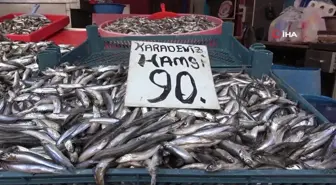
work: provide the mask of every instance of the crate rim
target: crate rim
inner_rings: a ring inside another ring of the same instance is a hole
[[[238,184],[247,184],[245,183],[257,185],[261,183],[268,183],[284,184],[288,183],[298,185],[303,183],[310,184],[324,184],[336,182],[336,170],[257,170],[228,170],[212,173],[207,172],[200,170],[163,169],[159,169],[157,175],[157,183],[182,184]],[[36,174],[38,175],[13,172],[4,172],[0,173],[0,183],[6,185],[12,185],[19,184],[24,185],[33,184],[37,185],[46,184],[95,183],[93,171],[92,169],[87,169],[83,170],[77,170],[77,173],[73,174]],[[105,181],[111,183],[117,183],[121,182],[142,184],[143,183],[148,183],[152,180],[146,168],[139,168],[137,169],[109,169],[105,175]]]
[[[332,177],[336,179],[336,170],[292,170],[280,169],[258,170],[251,170],[247,169],[243,170],[225,170],[217,172],[207,172],[203,170],[179,169],[164,169],[160,168],[157,174],[160,176],[165,175],[184,176],[197,176],[202,175],[202,177],[221,176],[223,177],[228,176],[226,177],[234,176],[238,177],[251,176],[271,176],[269,177],[286,176],[291,177],[304,175],[317,176],[325,176]],[[11,177],[58,177],[76,175],[93,175],[93,169],[82,169],[80,170],[76,170],[76,173],[49,174],[34,174],[6,171],[8,172],[0,172],[0,178]],[[138,168],[134,169],[130,168],[112,168],[107,171],[106,175],[130,175],[134,174],[139,175],[149,175],[147,169],[143,168]]]

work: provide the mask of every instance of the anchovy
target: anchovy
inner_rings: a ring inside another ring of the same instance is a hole
[[[167,142],[165,143],[164,144],[164,148],[165,148],[174,155],[178,157],[183,159],[186,164],[191,163],[195,162],[194,161],[193,157],[192,156],[189,152],[182,148],[176,145],[171,145],[173,144]]]
[[[152,20],[145,17],[137,17],[139,16],[121,18],[114,21],[106,25],[103,29],[108,32],[114,32],[126,34],[136,35],[159,34],[175,34],[199,31],[210,29],[215,27],[217,25],[213,22],[208,20],[204,16],[194,15],[189,15],[187,16],[179,16],[176,18],[167,18],[156,20]],[[138,23],[141,22],[141,26],[137,26],[136,23]],[[171,24],[176,26],[167,26]]]
[[[51,22],[52,21],[45,17],[41,16],[33,16],[28,15],[24,16],[17,16],[12,19],[5,20],[1,22],[0,23],[0,33],[5,34],[29,34],[40,29],[45,26],[51,23]]]
[[[235,163],[227,163],[222,161],[218,161],[220,162],[217,162],[213,164],[208,165],[205,170],[211,172],[219,171],[224,170],[229,170],[240,169],[244,169],[244,165],[243,164],[239,162]]]
[[[0,54],[6,60],[0,70],[0,143],[2,147],[0,151],[0,167],[5,170],[32,173],[73,173],[76,169],[93,168],[96,183],[103,185],[105,181],[104,177],[109,168],[147,168],[152,178],[152,185],[158,180],[156,176],[159,168],[186,169],[197,169],[209,172],[234,169],[335,169],[335,142],[336,126],[330,123],[318,124],[314,116],[298,107],[297,102],[287,99],[286,94],[273,79],[267,76],[257,79],[243,72],[213,72],[213,78],[221,110],[177,109],[142,107],[127,107],[124,103],[126,93],[128,68],[123,65],[113,65],[92,67],[71,65],[64,63],[57,67],[39,71],[34,53],[47,47],[49,43],[19,43],[8,41],[4,43],[0,41]],[[13,50],[18,49],[23,51],[27,47],[23,54]]]
[[[151,160],[150,161],[146,160],[147,164],[147,168],[149,173],[151,176],[151,185],[156,185],[156,179],[158,167],[162,162],[162,156],[160,152],[162,152],[158,149],[156,149],[154,154]]]
[[[63,155],[63,154],[55,145],[51,144],[43,144],[43,146],[47,154],[56,162],[64,166],[69,170],[72,171],[74,170],[74,166],[71,163],[68,158]]]
[[[1,160],[9,162],[24,163],[34,163],[56,169],[57,170],[65,170],[65,168],[59,165],[53,163],[47,159],[45,159],[42,157],[33,153],[27,152],[17,152],[13,153],[4,153],[0,155]]]
[[[65,172],[56,169],[41,165],[32,164],[28,164],[18,163],[19,164],[14,163],[2,162],[0,164],[1,168],[2,168],[9,171],[15,171],[28,173],[37,174],[49,173],[56,174],[60,174]]]

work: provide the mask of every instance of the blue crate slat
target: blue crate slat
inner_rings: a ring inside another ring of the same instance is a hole
[[[87,40],[71,52],[62,57],[60,63],[67,62],[75,62],[88,65],[97,65],[97,63],[103,64],[119,62],[128,63],[130,45],[132,40],[141,41],[164,42],[187,44],[192,44],[207,45],[208,47],[210,59],[212,63],[212,67],[225,67],[232,66],[230,67],[251,66],[252,63],[250,51],[239,43],[240,42],[233,37],[233,23],[229,22],[222,25],[223,33],[220,35],[208,35],[196,36],[192,35],[188,36],[137,36],[106,38],[99,37],[99,35],[97,26],[87,26],[87,33],[88,37]],[[39,65],[41,71],[47,67],[53,67],[52,63],[44,62],[40,62]]]
[[[272,64],[272,62],[267,62],[273,60],[273,55],[271,51],[266,50],[266,46],[262,44],[258,43],[251,45],[249,49],[250,49],[251,57],[252,66],[251,75],[255,77],[260,77],[264,74],[266,74],[270,71]]]
[[[322,114],[331,122],[334,123],[336,122],[336,117],[335,113],[336,109],[336,100],[333,99],[329,97],[313,95],[311,94],[303,94],[302,96]]]
[[[303,94],[317,95],[321,95],[321,70],[318,68],[296,67],[280,65],[273,65],[272,67],[272,71],[276,74],[288,84],[295,89],[298,93]]]
[[[296,185],[301,184],[327,184],[336,182],[336,170],[229,170],[213,173],[209,173],[199,170],[160,169],[158,172],[157,183],[174,183],[178,184],[185,183],[197,183],[208,184],[213,183],[218,184],[247,183],[249,184],[254,183],[276,183]],[[39,184],[88,183],[95,183],[92,170],[87,170],[79,170],[74,174],[67,174],[51,175],[47,174],[43,175],[34,175],[21,173],[1,172],[0,185],[13,185],[24,184],[28,185]],[[130,182],[134,183],[141,182],[148,184],[150,181],[150,177],[146,169],[110,169],[106,174],[106,182],[123,182],[125,183]]]

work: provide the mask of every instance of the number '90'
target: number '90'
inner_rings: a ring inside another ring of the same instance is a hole
[[[187,71],[183,71],[178,73],[176,77],[175,96],[179,101],[185,104],[192,104],[194,101],[197,94],[197,90],[194,78]],[[153,71],[152,71],[149,76],[150,81],[157,86],[163,89],[163,90],[162,94],[157,97],[152,99],[147,100],[151,103],[155,103],[163,101],[167,98],[172,89],[171,80],[170,74],[166,71],[162,69],[157,69]],[[190,95],[184,99],[183,94],[181,90],[181,80],[183,76],[188,76],[190,80],[193,89]],[[155,75],[160,74],[163,73],[166,75],[167,82],[166,85],[162,85],[158,84],[155,80]]]

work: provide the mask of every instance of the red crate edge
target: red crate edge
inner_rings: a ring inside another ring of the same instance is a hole
[[[47,18],[51,20],[51,23],[48,25],[30,34],[25,35],[9,34],[5,34],[7,35],[5,36],[14,41],[36,42],[42,41],[65,27],[70,23],[70,21],[69,17],[64,15],[60,15],[44,14]],[[24,14],[22,13],[11,13],[13,14],[8,14],[4,16],[0,17],[0,22],[4,21],[6,19],[10,19],[16,16]]]

